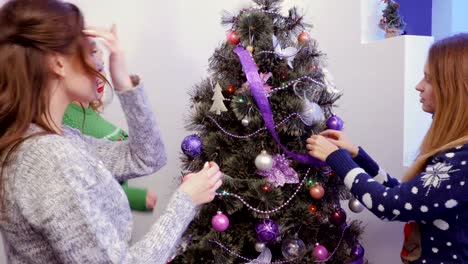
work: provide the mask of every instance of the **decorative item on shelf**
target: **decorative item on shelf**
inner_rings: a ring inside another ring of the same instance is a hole
[[[299,176],[297,173],[290,165],[291,162],[282,154],[277,154],[273,156],[273,165],[271,169],[266,171],[260,170],[256,173],[265,177],[269,182],[273,183],[275,187],[282,186],[287,183],[299,183]]]
[[[214,215],[211,221],[212,226],[216,231],[221,232],[225,231],[229,226],[229,218],[224,214],[220,211],[219,210],[215,216]]]
[[[325,191],[322,185],[321,184],[317,184],[312,187],[311,187],[309,191],[312,198],[318,200],[324,197]]]
[[[334,114],[330,117],[329,117],[326,123],[327,128],[329,129],[338,130],[342,130],[343,128],[344,123],[342,119],[338,116]]]
[[[349,201],[348,205],[350,210],[355,213],[359,213],[363,211],[365,207],[363,206],[359,200],[354,197],[352,197]]]
[[[285,240],[284,240],[282,244],[281,249],[282,254],[286,260],[293,260],[302,258],[306,253],[307,249],[304,243],[301,239],[295,238],[290,238]]]
[[[313,254],[316,260],[323,261],[327,260],[327,259],[329,255],[328,250],[323,246],[318,243],[314,246]]]
[[[260,171],[266,171],[270,170],[273,166],[273,159],[271,155],[269,154],[264,150],[262,150],[260,154],[255,158],[255,164],[256,168]]]
[[[233,30],[229,32],[227,36],[227,40],[230,44],[235,45],[239,44],[240,43],[240,39],[235,30]]]
[[[384,10],[382,10],[382,16],[379,23],[380,28],[385,31],[385,38],[389,38],[397,36],[404,34],[404,29],[406,25],[405,21],[403,19],[399,13],[398,8],[399,10],[400,6],[396,1],[392,0],[383,0],[387,4]]]
[[[279,226],[272,220],[268,218],[263,219],[259,220],[255,227],[256,234],[259,241],[266,243],[270,243],[275,241],[277,239],[279,232]]]
[[[311,40],[310,35],[308,32],[305,31],[301,32],[298,36],[298,42],[302,44],[308,43]]]
[[[193,134],[184,138],[181,145],[181,149],[185,155],[186,155],[191,158],[194,158],[200,155],[202,151],[202,140],[197,134]]]
[[[345,211],[342,208],[338,207],[330,214],[329,218],[329,222],[334,225],[336,226],[340,226],[346,222],[346,220],[347,216]]]
[[[222,95],[222,91],[221,86],[217,83],[214,90],[214,94],[212,98],[213,102],[213,103],[210,109],[210,112],[213,112],[217,114],[217,115],[221,115],[221,112],[226,112],[227,110],[226,106],[224,104],[224,96]]]

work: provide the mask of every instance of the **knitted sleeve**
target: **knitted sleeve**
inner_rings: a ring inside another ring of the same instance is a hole
[[[359,147],[359,151],[357,156],[353,159],[360,167],[366,171],[366,173],[373,177],[373,179],[387,187],[392,187],[396,186],[400,184],[398,180],[392,177],[383,169],[365,152],[363,148]]]
[[[129,129],[129,137],[127,141],[117,142],[112,142],[107,140],[99,139],[83,135],[77,130],[69,128],[70,132],[81,138],[88,148],[90,152],[96,154],[97,158],[103,162],[105,167],[109,169],[114,176],[119,181],[124,181],[135,177],[148,175],[156,171],[166,164],[167,159],[164,145],[152,110],[148,103],[141,84],[133,90],[122,93],[118,93],[122,107],[126,117]]]
[[[178,190],[171,198],[166,209],[143,238],[132,246],[128,245],[127,237],[117,230],[116,222],[129,223],[131,219],[122,219],[123,215],[113,208],[123,201],[118,194],[120,187],[107,170],[96,170],[94,166],[90,166],[90,161],[66,141],[62,140],[56,144],[52,140],[27,152],[28,162],[34,165],[34,170],[28,170],[26,174],[17,175],[15,182],[15,202],[20,209],[22,215],[38,234],[40,233],[48,247],[52,247],[53,253],[59,263],[165,263],[180,237],[195,214],[195,206],[188,194]]]
[[[468,189],[465,183],[468,171],[466,163],[468,158],[468,145],[464,145],[436,155],[427,165],[424,171],[411,180],[392,187],[387,187],[375,180],[353,160],[346,150],[338,150],[334,152],[327,158],[327,162],[338,176],[344,179],[344,183],[359,200],[375,215],[383,219],[403,221],[411,221],[430,220],[437,216],[443,215],[449,211],[467,203],[468,199],[467,193]]]

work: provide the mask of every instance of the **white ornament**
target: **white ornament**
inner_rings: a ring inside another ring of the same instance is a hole
[[[213,104],[210,109],[210,112],[214,112],[218,115],[222,114],[220,113],[222,112],[226,112],[227,110],[226,106],[224,104],[224,96],[222,95],[222,91],[221,87],[218,82],[214,90],[214,94],[212,98],[213,102]]]
[[[256,157],[255,162],[255,166],[256,166],[258,170],[265,171],[266,171],[270,170],[273,166],[273,159],[271,155],[269,154],[264,150],[262,150],[260,154]]]
[[[267,246],[264,251],[257,257],[257,259],[252,260],[252,262],[245,263],[248,264],[254,264],[259,263],[266,264],[271,263],[272,258],[272,254],[269,248]]]
[[[293,68],[292,62],[293,62],[298,52],[297,48],[293,47],[289,47],[282,49],[282,48],[276,36],[273,35],[272,38],[273,42],[273,46],[275,50],[275,54],[281,58],[282,59],[287,59],[289,67],[292,68]]]
[[[301,119],[305,125],[310,126],[323,121],[325,120],[325,116],[323,111],[319,105],[305,98],[304,102],[303,109],[301,113]]]

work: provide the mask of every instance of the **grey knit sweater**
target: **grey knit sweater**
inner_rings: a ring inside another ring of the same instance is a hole
[[[15,161],[7,168],[5,180],[6,188],[5,200],[6,210],[6,219],[0,221],[0,228],[4,235],[9,263],[165,263],[179,238],[195,214],[195,205],[187,194],[179,190],[173,195],[164,214],[156,222],[146,236],[132,246],[128,245],[132,228],[132,217],[127,199],[118,182],[135,177],[151,174],[165,164],[166,158],[164,147],[151,110],[147,103],[142,86],[119,95],[129,126],[129,140],[125,142],[111,142],[88,137],[71,128],[63,127],[63,135],[36,136],[22,143]],[[29,133],[41,131],[39,127],[32,125]]]

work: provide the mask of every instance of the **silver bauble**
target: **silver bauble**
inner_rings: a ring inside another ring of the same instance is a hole
[[[246,118],[244,118],[244,120],[243,118],[241,122],[244,127],[247,127],[248,126],[250,121]]]
[[[266,244],[262,242],[259,242],[255,243],[255,250],[260,253],[264,251],[266,246]]]
[[[273,166],[273,159],[271,155],[269,154],[264,150],[262,150],[260,154],[255,158],[255,165],[257,169],[262,171],[266,171],[270,170]]]
[[[359,213],[363,211],[364,210],[364,206],[362,205],[360,201],[353,197],[349,201],[349,208],[352,212],[357,213]]]

